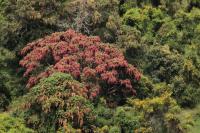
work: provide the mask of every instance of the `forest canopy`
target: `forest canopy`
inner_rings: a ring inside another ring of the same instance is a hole
[[[0,0],[0,132],[15,132],[30,133],[34,132],[43,133],[80,133],[198,133],[200,130],[200,119],[199,115],[200,109],[200,17],[200,0]]]

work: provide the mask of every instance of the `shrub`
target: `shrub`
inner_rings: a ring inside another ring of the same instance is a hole
[[[18,133],[16,132],[20,133],[18,132],[23,133],[34,133],[34,131],[26,127],[23,120],[22,119],[13,117],[6,113],[1,113],[0,116],[0,132],[3,133]]]

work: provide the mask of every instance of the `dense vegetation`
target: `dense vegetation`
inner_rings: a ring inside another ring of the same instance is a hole
[[[168,133],[198,133],[200,130],[200,51],[200,0],[0,0],[0,132],[18,133],[30,133],[34,132],[45,133],[65,132],[70,133]]]

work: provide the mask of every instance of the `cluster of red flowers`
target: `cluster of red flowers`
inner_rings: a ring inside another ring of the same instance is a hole
[[[130,90],[130,92],[135,92],[132,85],[132,80],[139,80],[141,75],[139,71],[133,66],[129,64],[125,59],[122,52],[115,48],[109,44],[102,43],[98,37],[89,37],[76,32],[72,30],[67,30],[69,31],[55,33],[51,35],[28,44],[25,48],[22,49],[21,54],[25,57],[20,61],[20,65],[26,69],[24,76],[28,76],[29,80],[27,86],[31,87],[37,83],[41,78],[46,77],[50,75],[55,72],[60,72],[69,73],[76,79],[80,81],[89,87],[87,88],[94,89],[96,85],[99,90],[91,90],[91,94],[96,96],[95,92],[101,92],[100,83],[107,84],[108,90],[113,90],[109,88],[119,88]],[[44,68],[44,65],[46,65],[44,70],[40,73],[38,70]],[[47,60],[48,56],[50,59]]]

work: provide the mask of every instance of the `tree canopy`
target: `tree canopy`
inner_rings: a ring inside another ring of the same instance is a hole
[[[62,132],[78,133],[197,133],[200,131],[200,119],[199,115],[200,95],[200,21],[200,0],[0,0],[0,132],[16,132],[29,133],[33,132],[46,133]]]

